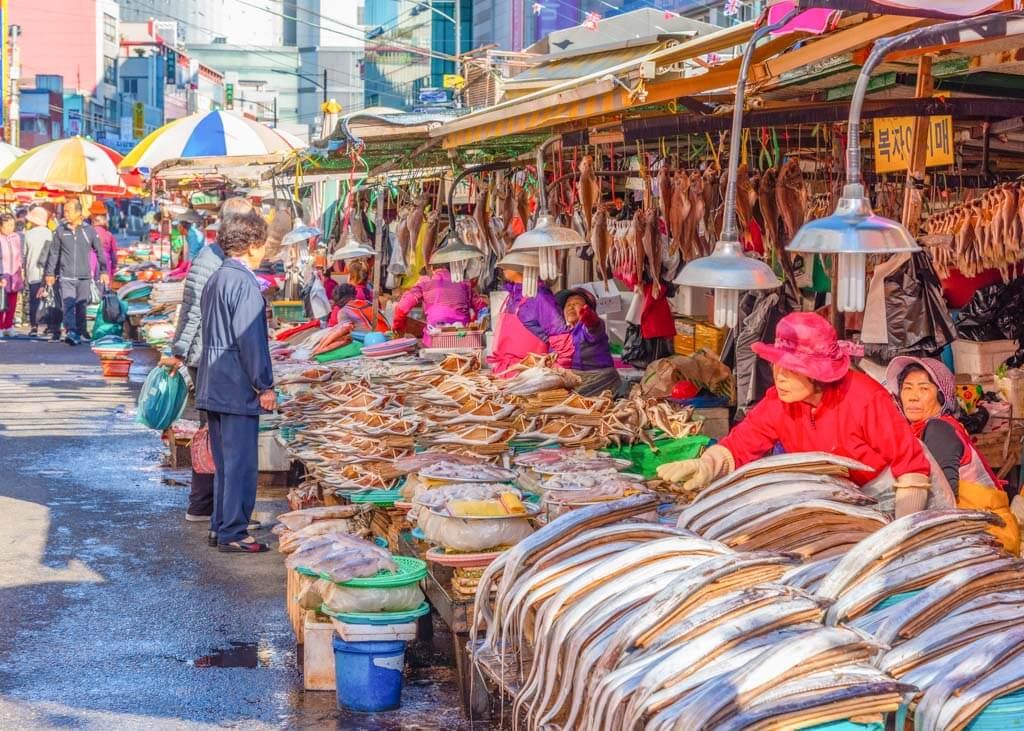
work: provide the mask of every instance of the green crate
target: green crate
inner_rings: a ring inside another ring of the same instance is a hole
[[[271,303],[272,310],[273,314],[276,319],[288,322],[302,322],[306,321],[305,309],[302,301],[290,300],[279,300]]]
[[[641,474],[646,479],[654,479],[659,466],[666,463],[699,457],[702,450],[711,440],[702,434],[676,439],[660,439],[653,441],[659,451],[655,454],[647,444],[625,445],[621,447],[611,447],[600,450],[614,457],[629,460],[633,466],[629,471]]]

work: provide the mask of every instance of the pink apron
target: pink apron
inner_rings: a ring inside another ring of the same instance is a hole
[[[449,305],[440,301],[444,286],[435,286],[431,291],[429,295],[432,301],[427,302],[427,295],[424,296],[424,315],[428,325],[441,323],[446,324],[458,324],[465,325],[469,322],[468,318]],[[422,337],[423,347],[431,348],[431,336],[425,327]],[[458,286],[449,282],[447,286]]]
[[[522,324],[518,316],[518,306],[514,312],[503,308],[493,351],[487,359],[496,374],[509,379],[517,374],[509,370],[530,353],[545,354],[549,352],[548,345]]]

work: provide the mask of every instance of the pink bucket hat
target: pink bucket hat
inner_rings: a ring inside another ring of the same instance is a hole
[[[858,350],[852,343],[838,340],[835,330],[827,320],[814,313],[795,312],[785,316],[777,325],[774,345],[755,343],[751,346],[755,353],[767,361],[824,383],[840,381],[848,372],[850,365],[850,356]]]
[[[922,358],[907,356],[898,356],[889,363],[886,370],[885,381],[886,387],[896,398],[898,403],[900,396],[900,378],[905,370],[912,365],[917,365],[924,369],[943,397],[942,413],[954,413],[957,409],[957,403],[954,377],[950,370],[939,360],[931,358]]]
[[[35,206],[30,210],[26,216],[26,219],[33,224],[37,226],[46,226],[48,221],[49,215],[48,210],[41,206]]]

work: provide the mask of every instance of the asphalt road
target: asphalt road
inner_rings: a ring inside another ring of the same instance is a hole
[[[205,524],[184,522],[188,473],[172,473],[160,465],[165,450],[157,434],[133,422],[133,409],[138,387],[156,358],[152,350],[137,347],[131,382],[104,381],[90,349],[18,339],[0,342],[0,704],[0,729],[73,728],[119,729],[264,728],[343,729],[468,729],[457,711],[451,672],[430,648],[416,648],[400,712],[362,716],[337,711],[333,693],[302,691],[293,636],[284,611],[284,569],[280,554],[224,555],[205,545]]]

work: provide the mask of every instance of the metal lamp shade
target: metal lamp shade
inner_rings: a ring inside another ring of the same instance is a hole
[[[464,243],[455,231],[449,230],[444,243],[431,257],[430,265],[447,264],[450,272],[452,281],[456,283],[461,282],[465,278],[467,265],[471,260],[483,258],[483,253],[478,249]]]
[[[342,261],[354,259],[375,257],[376,252],[359,242],[352,236],[350,232],[346,232],[343,239],[344,243],[342,247],[336,250],[330,257],[330,261]]]
[[[300,244],[312,238],[320,236],[321,232],[319,228],[300,224],[294,228],[283,237],[282,242],[282,246],[290,246]]]
[[[800,253],[838,255],[837,275],[838,279],[837,306],[841,312],[863,312],[866,301],[866,256],[916,252],[921,250],[911,233],[899,222],[873,214],[862,185],[854,183],[846,185],[836,210],[831,216],[805,223],[787,247],[789,251]]]
[[[531,250],[538,252],[539,262],[539,276],[544,279],[553,279],[559,274],[557,250],[573,248],[585,245],[584,239],[573,229],[558,225],[549,213],[541,212],[533,229],[526,231],[518,236],[513,244],[511,251]]]
[[[750,290],[773,289],[779,286],[780,282],[771,268],[761,260],[745,256],[739,242],[720,240],[711,255],[696,259],[685,265],[674,281],[681,286],[710,287],[714,289],[715,299],[714,322],[717,327],[735,327],[737,323],[739,293]]]

